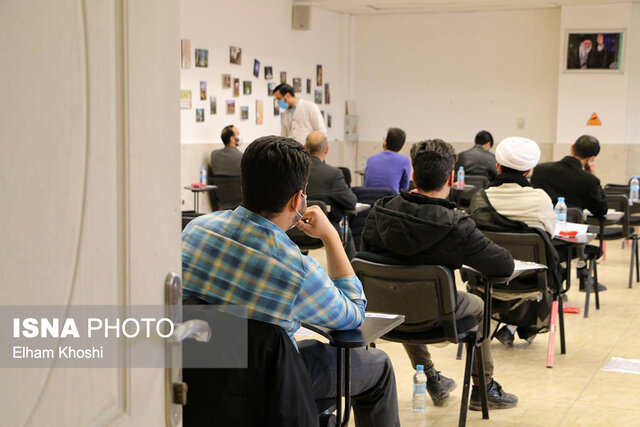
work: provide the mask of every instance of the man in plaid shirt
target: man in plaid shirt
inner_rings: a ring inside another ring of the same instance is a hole
[[[362,287],[350,264],[336,230],[317,206],[307,207],[305,192],[312,160],[301,144],[289,138],[269,136],[257,139],[246,148],[241,164],[243,201],[241,206],[232,211],[223,211],[201,216],[190,222],[183,232],[183,295],[202,299],[225,311],[234,306],[244,307],[249,318],[280,325],[292,339],[301,322],[337,329],[355,329],[363,322],[366,301]],[[399,426],[394,371],[386,353],[376,349],[356,349],[352,351],[351,369],[355,419],[358,426]],[[318,400],[335,397],[335,371],[337,354],[335,348],[315,340],[306,340],[296,343],[310,373],[314,395]],[[314,259],[303,255],[285,233],[295,225],[311,237],[322,239],[326,252],[328,273]]]

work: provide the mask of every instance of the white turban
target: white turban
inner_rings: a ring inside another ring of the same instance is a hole
[[[541,154],[540,149],[535,141],[521,137],[508,137],[500,142],[496,149],[496,160],[498,164],[515,170],[524,172],[533,168],[537,165]]]

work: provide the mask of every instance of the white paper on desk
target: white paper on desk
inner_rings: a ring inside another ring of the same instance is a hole
[[[295,338],[305,338],[310,337],[316,335],[316,332],[310,330],[304,327],[300,327],[296,332],[294,335]]]
[[[593,215],[588,209],[584,209],[583,212],[584,216],[593,216]],[[608,215],[614,213],[619,212],[614,209],[610,209],[612,208],[608,209],[606,214],[604,215]]]
[[[374,318],[378,318],[393,319],[397,317],[399,315],[393,314],[380,313],[372,312],[365,312],[365,317]]]
[[[370,208],[371,206],[372,205],[368,204],[357,202],[356,205],[356,209],[359,208]]]
[[[518,260],[514,260],[514,271],[536,270],[538,270],[542,268],[546,268],[546,266],[533,262]]]
[[[560,236],[560,231],[576,231],[578,235],[583,235],[587,233],[588,228],[588,224],[582,224],[567,222],[564,226],[557,222],[554,232],[554,236]]]

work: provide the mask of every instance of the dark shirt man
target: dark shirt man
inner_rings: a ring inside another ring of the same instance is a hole
[[[224,147],[220,149],[212,151],[210,164],[213,175],[240,176],[240,166],[242,155],[243,153],[237,148],[240,143],[240,135],[238,129],[232,125],[224,127],[221,133],[221,137]]]
[[[340,169],[326,163],[325,160],[329,150],[329,145],[326,137],[321,131],[313,131],[307,137],[305,147],[311,156],[312,161],[307,190],[307,195],[310,200],[320,200],[324,201],[331,206],[331,211],[329,214],[329,218],[334,225],[337,226],[345,211],[350,211],[354,210],[357,202],[357,197],[347,185],[344,179],[344,175]],[[349,258],[352,258],[355,253],[355,248],[351,234],[348,233],[347,241],[345,246]]]
[[[399,153],[404,145],[406,138],[406,134],[402,129],[396,128],[389,128],[385,139],[382,145],[383,151],[368,158],[364,175],[364,186],[372,188],[388,188],[398,192],[408,189],[411,175],[411,166],[409,158]]]
[[[571,154],[556,162],[543,163],[535,167],[531,179],[532,185],[537,188],[542,188],[550,197],[555,205],[558,197],[565,197],[565,201],[568,207],[576,207],[582,209],[588,209],[594,216],[604,216],[607,211],[607,204],[605,194],[598,179],[595,174],[595,164],[594,160],[600,150],[599,142],[595,137],[588,135],[582,135],[571,147]]]
[[[462,165],[466,175],[473,175],[486,176],[491,181],[497,176],[496,159],[494,154],[489,151],[494,142],[492,135],[486,131],[481,131],[476,134],[474,147],[458,154],[455,166],[456,172]]]
[[[267,136],[256,140],[247,147],[242,159],[242,205],[234,210],[219,211],[196,218],[183,231],[182,257],[183,261],[183,296],[199,298],[216,305],[219,310],[233,312],[234,306],[244,307],[249,318],[281,326],[292,338],[302,322],[323,326],[332,329],[346,330],[358,327],[363,320],[366,302],[361,283],[355,274],[344,251],[338,233],[317,206],[306,208],[305,193],[311,160],[301,144],[289,138]],[[354,406],[356,424],[366,426],[399,426],[395,380],[392,365],[386,354],[378,349],[352,349],[351,368],[351,393],[355,401]],[[315,399],[335,398],[335,376],[331,374],[338,362],[335,348],[315,340],[305,340],[296,343],[311,377]],[[326,251],[328,275],[315,259],[303,255],[285,233],[295,225],[309,236],[322,240]]]
[[[454,164],[455,152],[451,145],[441,140],[435,139],[414,144],[411,150],[411,157],[417,193],[404,193],[378,200],[368,217],[362,237],[361,250],[388,255],[418,264],[444,265],[454,269],[466,264],[488,275],[507,276],[513,272],[514,264],[511,254],[488,239],[477,229],[474,222],[467,214],[457,210],[446,200],[454,181]],[[455,386],[455,382],[437,373],[425,344],[403,344],[413,365],[423,364],[427,373],[427,388],[435,405],[441,405]],[[489,339],[482,343],[484,367],[490,408],[510,408],[516,406],[518,397],[503,391],[497,382],[493,380],[493,363]],[[459,291],[457,295],[456,318],[475,316],[481,323],[483,316],[483,301],[477,296]],[[475,385],[472,391],[470,409],[477,410],[481,409],[477,372],[475,365],[473,375]]]

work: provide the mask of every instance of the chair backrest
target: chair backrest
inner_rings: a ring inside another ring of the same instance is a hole
[[[568,208],[567,211],[567,221],[570,222],[574,223],[583,224],[584,223],[584,219],[583,212],[581,209],[573,207],[574,208]]]
[[[475,190],[484,189],[488,188],[489,184],[489,180],[488,177],[481,175],[465,175],[465,184],[475,185],[477,189],[473,189]]]
[[[307,235],[296,227],[295,227],[288,231],[287,230],[287,234],[292,241],[299,247],[301,251],[305,251],[322,248],[323,244],[321,240],[307,236]],[[327,205],[324,201],[314,200],[308,200],[307,203],[308,206],[319,206],[326,216],[328,212]]]
[[[388,196],[397,194],[397,192],[388,188],[369,188],[360,186],[351,188],[360,203],[365,203],[373,206],[378,199]],[[360,250],[360,245],[362,233],[363,232],[367,217],[370,211],[370,209],[358,214],[350,219],[350,225],[356,250]]]
[[[624,194],[605,194],[608,208],[625,213],[619,222],[622,227],[624,236],[628,236],[630,231],[630,208],[628,196]]]
[[[441,266],[394,264],[395,259],[360,251],[352,261],[353,268],[362,283],[367,300],[367,309],[374,312],[401,314],[405,315],[405,321],[398,329],[410,330],[421,326],[438,324],[444,328],[446,338],[453,342],[457,342],[457,332],[455,319],[456,295],[454,276],[448,268]]]
[[[209,183],[217,186],[218,188],[211,192],[210,195],[213,209],[217,210],[234,209],[240,205],[242,197],[241,190],[241,176],[214,175],[209,177]]]
[[[624,194],[628,195],[630,189],[629,185],[619,184],[607,184],[604,186],[604,190],[606,194]]]
[[[541,236],[535,233],[520,233],[502,232],[482,231],[485,236],[496,244],[508,250],[514,259],[533,262],[549,266],[549,261],[544,240]],[[537,277],[536,284],[537,290],[546,291],[548,286],[547,275],[546,270],[534,273]],[[523,273],[518,279],[520,281],[531,274]],[[509,289],[509,285],[504,285],[505,289]]]
[[[182,231],[186,227],[188,223],[199,216],[203,215],[203,213],[196,213],[193,211],[183,211],[182,214]]]
[[[350,169],[349,169],[345,167],[338,167],[341,171],[343,173],[344,179],[348,187],[351,187],[352,180],[351,173]]]

